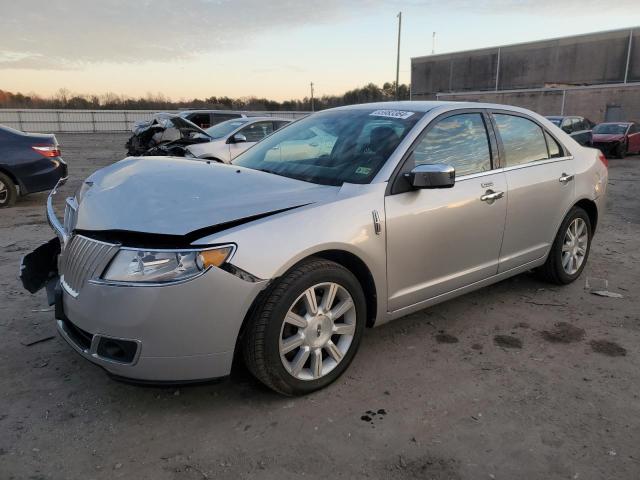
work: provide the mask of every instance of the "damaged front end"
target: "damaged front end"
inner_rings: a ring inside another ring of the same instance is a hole
[[[64,178],[59,181],[49,195],[47,202],[47,218],[50,225],[56,233],[56,237],[41,245],[22,258],[19,276],[24,288],[32,294],[46,288],[49,305],[54,305],[61,292],[60,288],[58,266],[58,258],[69,237],[65,228],[56,217],[53,205],[53,198],[57,193],[58,188],[68,180]],[[73,208],[74,199],[67,199],[67,207],[65,211],[65,222],[72,221],[72,211],[77,210],[77,207]]]
[[[185,149],[189,145],[211,141],[211,137],[202,129],[188,120],[173,114],[159,113],[152,120],[136,123],[132,130],[133,134],[128,140],[125,145],[128,155],[135,156],[176,156],[181,157],[185,156]]]

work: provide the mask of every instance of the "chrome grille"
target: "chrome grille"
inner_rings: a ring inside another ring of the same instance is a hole
[[[60,257],[58,266],[60,274],[60,281],[66,291],[73,296],[77,296],[87,280],[101,274],[108,263],[118,251],[119,245],[99,241],[80,235],[74,235],[69,242]]]

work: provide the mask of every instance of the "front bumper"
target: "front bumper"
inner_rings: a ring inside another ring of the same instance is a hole
[[[58,282],[55,288],[56,320],[59,333],[79,354],[117,376],[143,381],[160,382],[192,381],[226,376],[230,373],[236,342],[241,325],[254,300],[267,284],[266,280],[247,281],[220,268],[212,268],[199,276],[184,282],[159,286],[131,285],[113,285],[92,278],[85,283],[80,291],[70,291]],[[71,238],[67,224],[73,221],[73,210],[78,207],[73,199],[68,199],[64,225],[56,217],[53,207],[54,188],[47,202],[47,215],[49,223],[56,232],[63,250]],[[114,355],[103,346],[107,343],[124,345],[126,355]],[[57,279],[58,272],[54,271],[44,277]],[[30,277],[29,272],[23,271],[24,277]],[[45,260],[33,264],[48,264]]]
[[[179,284],[163,286],[118,286],[88,282],[76,297],[62,288],[56,321],[61,335],[78,353],[115,375],[138,380],[171,382],[200,380],[225,376],[230,373],[237,337],[243,321],[253,301],[266,282],[247,282],[221,269],[213,268],[196,279]],[[100,353],[99,346],[102,339],[112,339],[135,343],[136,350],[130,361],[124,362]]]
[[[32,172],[28,175],[22,177],[23,189],[22,194],[28,194],[50,190],[62,179],[66,180],[68,176],[68,166],[61,156],[53,158],[46,158],[38,160],[38,162],[34,162]]]

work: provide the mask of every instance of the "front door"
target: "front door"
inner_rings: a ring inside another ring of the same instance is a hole
[[[229,143],[229,147],[230,161],[235,158],[257,142],[273,132],[273,125],[272,121],[262,121],[253,123],[243,128],[235,133],[243,135],[246,137],[246,142],[233,143]]]
[[[431,189],[411,190],[401,182],[406,182],[401,175],[385,199],[388,287],[388,310],[392,312],[496,275],[498,269],[499,255],[506,216],[507,188],[503,172],[492,170],[492,144],[486,126],[486,118],[481,111],[466,111],[437,118],[428,126],[408,157],[402,171],[408,171],[420,164],[444,163],[456,168],[456,181],[454,187],[447,189]]]

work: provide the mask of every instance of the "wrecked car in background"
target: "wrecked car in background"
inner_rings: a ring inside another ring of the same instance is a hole
[[[627,154],[640,153],[640,125],[635,122],[610,122],[598,124],[593,130],[593,147],[600,150],[608,157],[614,156],[618,158],[624,158]]]
[[[151,120],[136,123],[132,130],[133,134],[128,140],[125,145],[128,155],[135,156],[143,155],[152,156],[162,155],[175,156],[184,156],[184,150],[186,146],[210,141],[211,137],[202,129],[188,120],[180,116],[167,113],[159,113]]]

